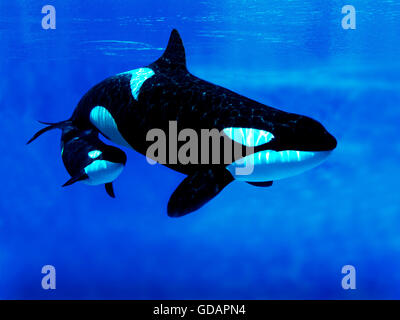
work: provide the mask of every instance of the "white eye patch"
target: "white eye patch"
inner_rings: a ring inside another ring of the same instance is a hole
[[[270,142],[274,137],[274,135],[268,131],[251,128],[230,127],[223,129],[223,132],[230,138],[236,142],[248,147],[253,147],[261,145]]]
[[[90,151],[88,154],[89,157],[93,159],[98,158],[102,153],[101,151],[97,150],[92,150],[94,151]]]

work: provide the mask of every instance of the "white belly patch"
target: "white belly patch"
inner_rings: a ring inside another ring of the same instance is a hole
[[[123,138],[119,131],[116,123],[110,112],[106,108],[102,106],[95,106],[90,113],[90,121],[99,131],[113,142],[123,146],[130,147],[129,143]]]
[[[235,179],[242,181],[258,182],[271,181],[290,177],[299,174],[316,166],[323,162],[329,155],[332,151],[316,151],[318,152],[288,150],[282,151],[265,150],[247,156],[231,164],[226,167],[231,173]]]
[[[96,160],[93,162],[84,169],[85,173],[87,174],[89,178],[82,181],[86,184],[91,185],[96,185],[108,183],[114,181],[120,174],[123,171],[124,165],[120,163],[116,163],[104,160]]]

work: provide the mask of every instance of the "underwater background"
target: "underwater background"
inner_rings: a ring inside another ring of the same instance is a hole
[[[329,1],[182,0],[128,1],[118,0],[72,1],[12,1],[0,0],[0,162],[2,186],[0,196],[0,299],[377,299],[400,298],[400,201],[399,197],[400,129],[400,3],[396,1],[333,0]],[[166,208],[169,196],[185,176],[160,165],[150,166],[143,155],[127,149],[128,162],[125,170],[115,183],[116,200],[108,197],[103,186],[93,187],[78,183],[66,188],[60,186],[69,179],[60,157],[60,131],[51,131],[27,147],[26,142],[41,126],[36,120],[53,122],[67,119],[84,93],[106,77],[149,64],[162,54],[172,28],[177,28],[184,42],[189,71],[197,76],[279,109],[310,116],[320,121],[338,140],[338,147],[324,164],[301,175],[276,182],[271,188],[259,188],[235,181],[200,210],[179,219],[168,218]],[[48,3],[56,8],[56,30],[42,30],[42,7]],[[43,290],[41,268],[48,263],[56,268],[56,290]],[[344,290],[341,285],[343,265],[353,265],[356,270],[356,290]],[[356,30],[342,28],[342,6],[352,4],[357,11]]]

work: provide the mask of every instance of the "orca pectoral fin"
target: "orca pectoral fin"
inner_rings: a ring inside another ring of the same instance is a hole
[[[272,186],[273,182],[273,181],[257,182],[251,182],[247,181],[248,184],[259,187],[268,187]]]
[[[70,178],[67,182],[62,185],[62,187],[68,186],[76,182],[88,179],[89,178],[87,174],[85,172],[84,174],[78,175]]]
[[[169,199],[167,212],[169,217],[180,217],[198,209],[214,197],[227,186],[230,182],[234,180],[230,172],[224,169],[210,169],[205,171],[199,171],[185,178],[173,193]]]
[[[111,181],[110,183],[106,183],[105,185],[105,189],[107,193],[110,197],[115,198],[115,194],[113,189],[113,185]]]

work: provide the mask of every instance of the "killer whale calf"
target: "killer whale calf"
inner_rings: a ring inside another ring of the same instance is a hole
[[[62,130],[61,141],[61,154],[64,165],[71,177],[63,186],[67,186],[79,181],[89,185],[93,185],[104,184],[107,193],[114,198],[115,196],[112,183],[119,175],[122,171],[126,163],[127,158],[125,152],[113,146],[106,145],[99,139],[97,130],[81,130],[77,128],[69,121],[53,124],[41,122],[50,125],[37,133],[28,143],[32,141],[41,134],[50,129],[59,128]]]
[[[120,174],[126,162],[126,156],[123,151],[115,147],[108,146],[99,139],[99,133],[115,144],[131,148],[144,155],[152,143],[146,138],[149,131],[155,128],[168,132],[170,121],[176,121],[178,131],[189,127],[200,134],[202,129],[218,129],[235,144],[245,147],[252,147],[252,154],[234,159],[229,163],[210,164],[167,162],[166,166],[187,175],[170,197],[167,208],[168,215],[172,217],[180,217],[198,209],[218,194],[231,182],[235,180],[244,181],[258,187],[270,187],[274,180],[290,177],[312,168],[323,162],[336,147],[337,141],[319,122],[306,116],[285,112],[260,103],[222,87],[203,80],[191,74],[187,69],[184,46],[178,31],[174,29],[171,33],[167,47],[161,57],[147,66],[111,76],[93,87],[81,98],[71,117],[67,120],[52,124],[36,133],[28,142],[29,143],[45,132],[57,128],[62,130],[62,155],[64,164],[71,177],[65,185],[80,181],[93,185],[105,184],[107,192],[113,197],[112,183]],[[253,166],[253,172],[248,175],[238,175],[236,169],[244,164]]]

